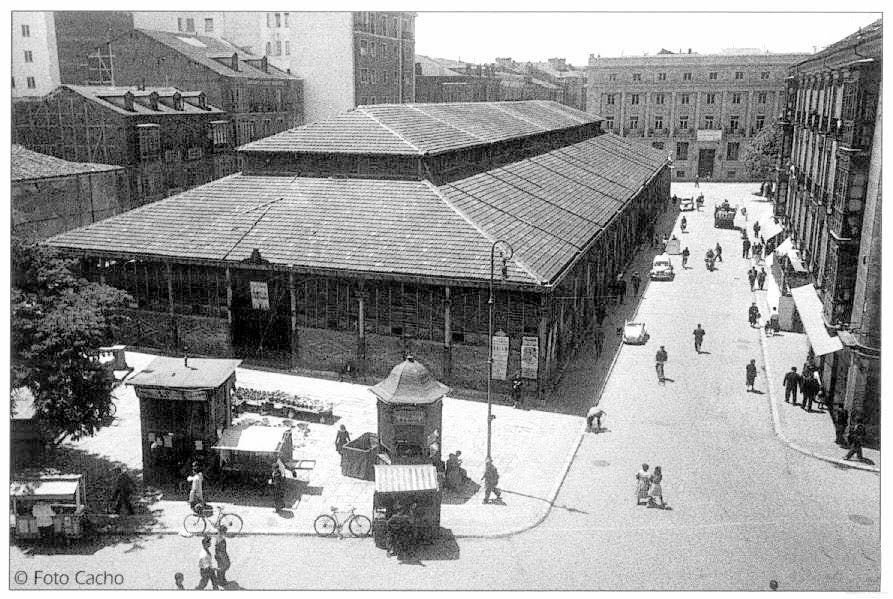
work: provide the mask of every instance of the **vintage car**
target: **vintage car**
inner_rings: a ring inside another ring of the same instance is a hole
[[[641,345],[646,343],[649,337],[648,333],[646,332],[644,323],[626,322],[623,328],[622,338],[624,343],[628,344]]]
[[[730,205],[728,201],[724,200],[721,205],[715,206],[714,213],[714,226],[717,228],[735,228],[735,219],[737,212],[737,208]]]
[[[662,254],[654,257],[649,276],[651,280],[665,280],[670,281],[674,279],[675,275],[674,269],[669,255],[665,254]]]
[[[695,211],[695,205],[694,198],[681,198],[680,203],[680,211]]]

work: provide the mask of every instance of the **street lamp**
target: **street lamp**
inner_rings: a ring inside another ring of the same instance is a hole
[[[491,250],[488,309],[489,313],[488,338],[488,368],[487,391],[487,445],[486,454],[487,460],[491,458],[492,419],[492,407],[493,349],[492,341],[494,330],[494,303],[495,252],[497,245],[503,246],[500,250],[502,261],[501,275],[503,279],[507,278],[507,261],[513,257],[513,248],[506,242],[502,240],[497,240],[492,243]]]

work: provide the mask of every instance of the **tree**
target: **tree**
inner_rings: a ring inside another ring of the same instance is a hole
[[[62,258],[54,249],[12,238],[11,340],[12,344],[11,389],[28,388],[33,395],[38,422],[52,438],[79,437],[92,434],[108,414],[114,382],[112,374],[95,360],[96,350],[111,339],[112,328],[120,317],[115,315],[115,309],[124,306],[130,299],[126,293],[104,284],[92,283],[76,276],[71,270],[74,260]]]
[[[742,158],[746,165],[748,173],[753,180],[765,181],[769,179],[770,174],[774,172],[781,149],[782,137],[782,131],[778,121],[773,121],[770,125],[763,127],[743,148]]]

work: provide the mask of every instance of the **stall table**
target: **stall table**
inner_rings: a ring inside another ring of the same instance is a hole
[[[49,504],[55,513],[52,517],[54,537],[66,540],[77,539],[83,535],[86,508],[83,475],[43,475],[34,477],[13,479],[10,484],[11,518],[11,532],[16,540],[23,539],[40,539],[40,532],[32,510],[37,503]]]

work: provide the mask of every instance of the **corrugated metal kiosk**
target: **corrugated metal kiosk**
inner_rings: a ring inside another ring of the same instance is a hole
[[[401,465],[375,465],[375,489],[373,499],[373,522],[382,523],[398,511],[402,511],[410,517],[420,538],[429,538],[437,535],[440,527],[441,505],[442,494],[438,480],[437,472],[434,466],[429,464],[405,464]]]
[[[247,477],[257,482],[265,481],[269,478],[273,462],[280,461],[283,466],[293,461],[293,443],[290,428],[260,425],[255,424],[235,426],[225,429],[220,439],[212,448],[219,455],[221,471],[225,474]]]

